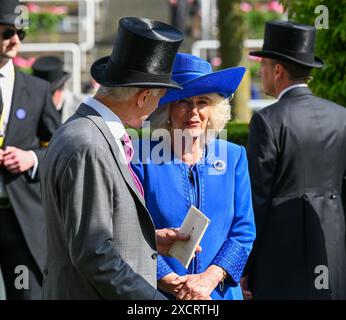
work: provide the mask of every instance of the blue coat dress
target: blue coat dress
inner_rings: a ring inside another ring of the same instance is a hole
[[[196,255],[186,270],[176,258],[158,256],[158,280],[172,271],[180,275],[195,274],[205,271],[212,264],[217,265],[226,270],[229,277],[212,292],[211,299],[243,299],[239,282],[255,238],[255,228],[247,161],[245,148],[226,141],[217,139],[212,141],[205,149],[204,157],[197,163],[191,167],[173,156],[162,163],[153,160],[148,154],[154,154],[142,151],[143,140],[137,141],[138,155],[133,160],[133,169],[143,184],[146,203],[156,228],[180,227],[191,205],[198,207],[211,221],[201,242],[202,252]],[[156,147],[152,145],[150,150]]]

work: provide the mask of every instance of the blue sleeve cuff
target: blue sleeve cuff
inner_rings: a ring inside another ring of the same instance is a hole
[[[167,263],[163,258],[162,256],[158,255],[157,262],[157,280],[159,280],[168,274],[173,272],[173,271]]]
[[[232,286],[237,286],[242,276],[244,268],[248,258],[248,254],[245,248],[235,241],[231,239],[226,240],[216,256],[212,261],[211,265],[216,265],[222,268],[227,272],[228,276],[225,280]]]

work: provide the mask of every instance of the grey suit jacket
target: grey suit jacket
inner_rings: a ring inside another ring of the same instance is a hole
[[[71,118],[57,130],[48,148],[41,173],[44,210],[46,214],[48,245],[48,255],[43,288],[45,299],[165,299],[156,289],[156,246],[154,225],[144,203],[144,199],[139,195],[132,178],[110,131],[101,116],[89,106],[82,104]]]
[[[64,93],[64,102],[61,111],[61,123],[64,123],[68,118],[74,114],[80,104],[85,100],[87,96],[82,94],[77,95],[70,90],[65,88]]]

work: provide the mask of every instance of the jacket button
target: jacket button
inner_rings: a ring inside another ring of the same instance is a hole
[[[331,199],[336,199],[336,195],[333,194],[328,197]]]
[[[158,256],[158,254],[156,252],[152,254],[151,257],[153,260],[156,260]]]
[[[44,275],[48,275],[48,268],[46,267],[45,266],[43,271]]]

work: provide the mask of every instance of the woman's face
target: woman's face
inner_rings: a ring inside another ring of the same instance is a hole
[[[210,115],[211,107],[211,99],[207,96],[203,96],[201,95],[172,102],[170,105],[170,118],[172,126],[172,130],[176,129],[187,130],[192,137],[198,137],[204,134],[207,126]]]

